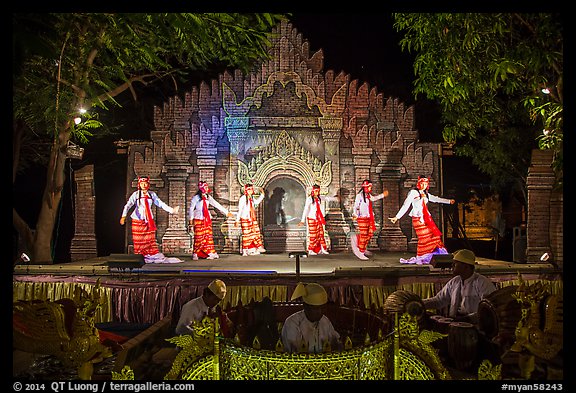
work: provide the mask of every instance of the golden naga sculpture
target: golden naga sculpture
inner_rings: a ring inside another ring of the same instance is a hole
[[[478,380],[502,380],[502,364],[493,365],[488,359],[483,360],[478,369]]]
[[[522,377],[530,380],[537,359],[549,363],[560,354],[563,348],[563,295],[550,295],[549,284],[544,284],[540,282],[531,285],[527,285],[519,274],[520,284],[514,297],[521,305],[521,318],[516,328],[515,333],[516,340],[510,348],[511,352],[519,353],[519,365]]]
[[[396,375],[398,376],[394,379],[409,380],[436,379],[451,379],[451,375],[445,367],[439,357],[436,350],[431,344],[437,340],[445,337],[448,335],[437,332],[428,330],[420,330],[418,322],[418,316],[405,313],[400,316],[398,333],[399,331],[399,358],[396,362],[397,366]],[[417,368],[415,364],[421,364]]]
[[[201,320],[193,323],[193,335],[182,335],[167,339],[166,340],[176,345],[180,350],[174,361],[171,369],[165,377],[165,380],[171,380],[178,379],[182,374],[186,374],[202,357],[207,357],[211,360],[213,349],[218,343],[217,337],[220,332],[218,318],[211,318],[207,316]],[[211,377],[198,379],[212,379],[212,370],[208,369],[205,373]]]
[[[55,356],[65,367],[76,368],[80,379],[87,380],[91,379],[94,364],[99,362],[112,355],[111,349],[100,343],[98,330],[95,326],[94,315],[105,299],[99,292],[99,282],[90,297],[86,291],[78,287],[72,299],[67,298],[54,301],[19,301],[13,303],[13,347],[21,351]]]

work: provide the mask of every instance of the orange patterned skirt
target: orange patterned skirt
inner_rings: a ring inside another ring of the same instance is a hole
[[[253,248],[257,249],[263,247],[262,239],[259,227],[257,221],[253,221],[249,219],[240,219],[241,228],[242,232],[242,249],[249,249]]]
[[[323,224],[319,221],[311,218],[307,218],[308,228],[308,250],[311,250],[316,253],[319,253],[322,248],[326,250],[327,248],[324,232],[324,228]]]
[[[134,254],[149,255],[154,255],[160,252],[159,251],[156,241],[156,230],[148,231],[148,224],[143,220],[132,219],[132,225],[131,225],[134,250]]]
[[[369,217],[358,217],[357,219],[358,231],[359,233],[357,237],[358,239],[358,247],[359,251],[363,254],[365,252],[369,242],[373,236],[374,232],[371,226],[370,219]]]
[[[426,254],[431,253],[437,248],[441,247],[445,247],[442,241],[440,236],[435,236],[430,228],[426,224],[421,222],[419,217],[412,217],[412,221],[416,234],[418,238],[417,247],[417,256],[425,255]]]
[[[207,258],[209,254],[216,252],[214,245],[213,238],[213,233],[212,226],[206,225],[203,219],[194,219],[193,222],[194,232],[194,236],[193,253],[197,254],[199,258]]]

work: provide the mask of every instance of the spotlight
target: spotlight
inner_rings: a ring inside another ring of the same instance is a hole
[[[76,125],[80,124],[82,120],[81,117],[76,117],[74,120],[74,121]]]
[[[22,253],[20,257],[23,261],[27,263],[30,262],[30,258],[29,257],[26,253]]]
[[[549,88],[545,87],[546,88],[542,88],[541,91],[544,94],[550,94],[550,92]]]
[[[541,261],[545,262],[549,260],[550,256],[547,252],[543,254],[540,258]]]

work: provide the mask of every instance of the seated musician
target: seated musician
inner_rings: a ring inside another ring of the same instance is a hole
[[[340,334],[336,331],[331,322],[325,314],[325,307],[328,299],[326,291],[322,286],[316,283],[304,284],[299,282],[291,298],[293,300],[301,296],[304,304],[303,310],[296,312],[288,317],[284,323],[281,335],[282,343],[286,352],[297,352],[322,353],[327,348],[334,350],[340,350],[342,346],[340,340]]]
[[[448,281],[438,293],[433,297],[423,300],[426,309],[440,309],[444,307],[449,306],[448,316],[457,321],[478,324],[477,315],[479,303],[483,298],[496,290],[495,286],[489,278],[480,274],[475,272],[476,257],[472,251],[467,249],[461,249],[453,254],[453,273],[454,277]]]

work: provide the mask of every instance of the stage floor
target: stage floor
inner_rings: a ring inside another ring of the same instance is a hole
[[[166,255],[182,259],[180,263],[147,263],[140,268],[122,269],[109,266],[110,256],[99,257],[82,261],[40,265],[17,264],[14,268],[14,275],[82,275],[86,276],[101,275],[116,275],[120,273],[128,273],[141,275],[196,276],[245,276],[250,275],[293,278],[297,276],[348,277],[367,276],[371,277],[443,275],[450,275],[450,269],[442,269],[427,265],[417,265],[400,263],[400,258],[408,259],[414,256],[414,253],[400,252],[376,252],[367,260],[360,260],[351,253],[341,252],[328,255],[301,257],[298,264],[296,258],[290,258],[288,253],[274,254],[267,253],[256,256],[243,257],[236,254],[220,254],[220,259],[192,261],[191,255]],[[478,257],[476,271],[484,275],[493,276],[515,274],[519,273],[544,275],[562,273],[556,268],[548,263],[526,264]]]

